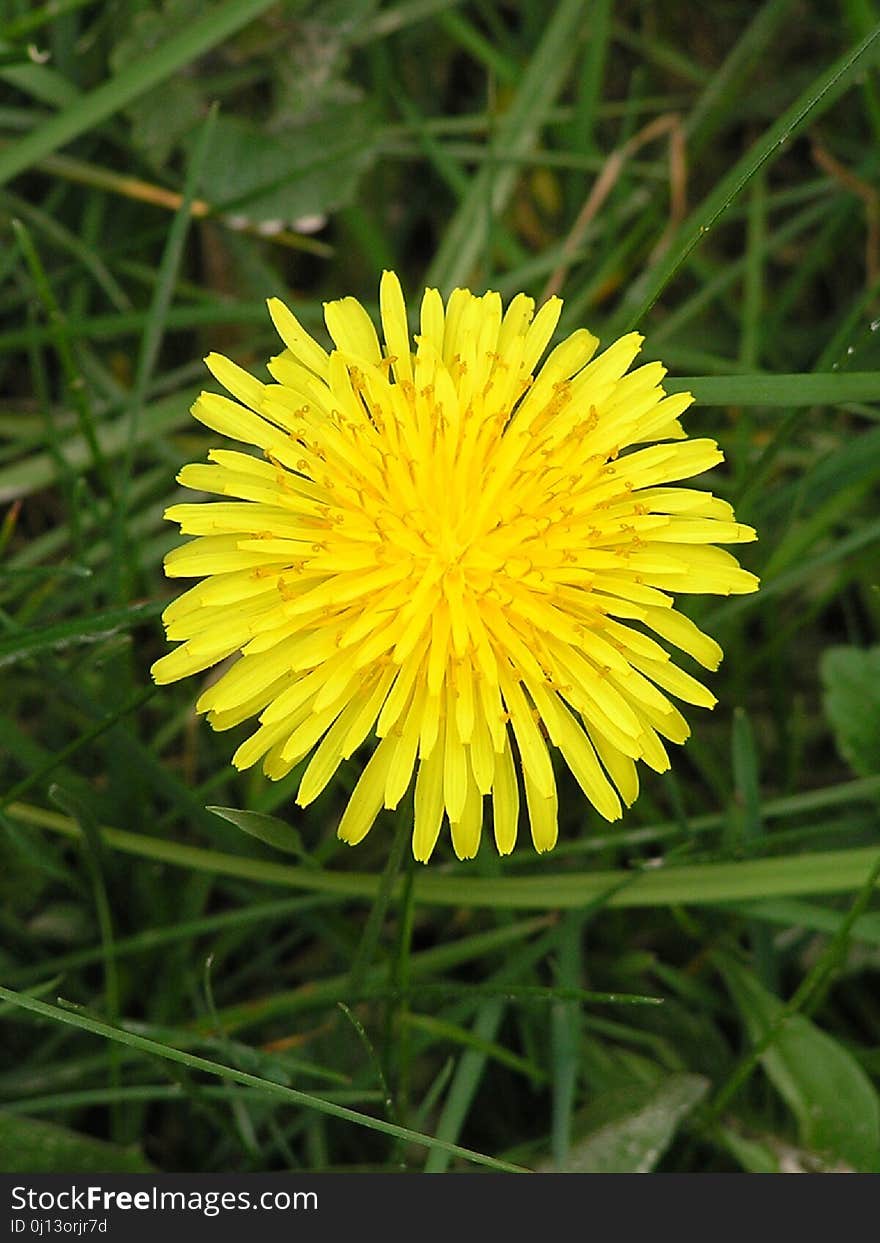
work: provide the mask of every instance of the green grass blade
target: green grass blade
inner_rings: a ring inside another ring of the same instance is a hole
[[[112,1026],[77,1011],[50,1005],[27,995],[0,987],[0,999],[49,1020],[76,1028],[185,1067],[190,1070],[209,1074],[230,1082],[262,1090],[266,1095],[280,1098],[292,1105],[365,1127],[429,1149],[435,1149],[479,1165],[506,1172],[529,1172],[522,1167],[492,1157],[358,1112],[330,1101],[195,1055]]]
[[[876,860],[876,848],[858,847],[843,850],[806,853],[797,856],[670,867],[637,873],[630,871],[599,871],[583,873],[541,873],[530,876],[484,878],[426,872],[419,877],[419,901],[430,904],[525,910],[580,909],[599,899],[614,907],[650,907],[670,904],[709,905],[720,902],[826,893],[843,893],[862,888]],[[218,875],[369,900],[375,896],[381,878],[372,874],[313,870],[262,860],[245,858],[111,828],[101,828],[102,837],[108,846],[126,853]],[[20,823],[34,825],[71,837],[79,836],[79,829],[71,819],[43,809],[13,803],[5,813]]]
[[[632,328],[640,322],[689,255],[758,171],[784,149],[786,143],[800,133],[808,122],[814,122],[835,103],[860,69],[864,72],[876,56],[880,29],[878,25],[868,36],[838,59],[817,81],[812,83],[719,182],[683,226],[675,243],[624,303],[627,327]]]
[[[46,652],[85,643],[98,642],[155,618],[161,613],[163,606],[160,602],[147,602],[111,610],[91,616],[6,636],[0,640],[0,667],[21,661]]]
[[[792,406],[837,405],[847,402],[880,402],[880,371],[859,373],[743,375],[679,377],[663,380],[667,393],[692,392],[697,403],[704,406],[739,406],[752,405],[788,407]]]
[[[508,110],[498,122],[495,137],[498,146],[516,156],[525,155],[534,145],[541,127],[568,75],[577,34],[585,15],[585,0],[560,0],[523,75],[519,89]],[[510,165],[500,169],[484,167],[473,177],[468,194],[447,228],[442,242],[426,274],[425,283],[447,292],[455,286],[466,282],[484,253],[487,240],[486,204],[490,203],[492,216],[498,215],[508,201],[521,174],[517,165]]]

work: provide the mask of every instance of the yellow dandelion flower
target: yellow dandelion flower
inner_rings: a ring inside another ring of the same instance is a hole
[[[705,490],[670,485],[716,466],[723,456],[712,439],[687,439],[679,421],[693,397],[664,394],[659,362],[629,371],[643,340],[630,333],[593,358],[599,341],[583,328],[565,339],[539,364],[558,322],[562,301],[552,297],[539,309],[522,293],[504,309],[498,293],[425,291],[413,351],[399,279],[386,271],[379,287],[383,345],[365,309],[351,297],[325,304],[326,325],[335,348],[328,354],[277,298],[268,307],[285,349],[267,364],[273,383],[262,383],[223,356],[209,355],[206,365],[231,397],[202,393],[192,414],[213,431],[261,451],[211,449],[208,464],[185,465],[178,477],[183,486],[229,499],[174,506],[165,513],[192,539],[166,558],[167,575],[202,579],[169,605],[163,616],[169,639],[181,644],[152,667],[156,682],[167,683],[238,656],[196,703],[218,731],[258,716],[259,725],[232,757],[240,770],[261,760],[267,776],[280,780],[311,752],[296,798],[305,807],[370,736],[377,740],[339,824],[339,837],[354,845],[366,835],[382,807],[396,808],[415,777],[413,853],[427,862],[446,815],[459,859],[476,855],[488,795],[497,849],[506,855],[516,843],[522,782],[535,849],[549,851],[557,838],[557,791],[550,751],[557,749],[597,812],[613,821],[638,793],[637,760],[660,772],[670,766],[663,739],[683,744],[690,728],[669,697],[707,708],[716,702],[710,691],[674,663],[659,638],[713,670],[723,656],[717,643],[673,607],[675,593],[755,591],[759,581],[716,544],[753,540],[754,529],[736,522],[730,505]]]

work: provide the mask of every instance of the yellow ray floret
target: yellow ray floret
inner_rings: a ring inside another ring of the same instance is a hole
[[[690,727],[672,700],[712,708],[713,693],[673,661],[669,646],[714,671],[723,656],[718,644],[675,608],[676,594],[754,592],[759,581],[719,546],[756,538],[725,501],[696,486],[677,487],[723,460],[714,440],[688,439],[679,420],[693,398],[664,395],[660,363],[631,368],[643,339],[630,333],[597,355],[597,338],[579,329],[544,356],[558,322],[562,302],[552,297],[539,309],[522,293],[505,310],[498,294],[425,291],[414,339],[398,277],[386,271],[380,284],[380,333],[360,303],[349,297],[325,305],[330,352],[314,341],[283,302],[271,298],[268,309],[285,349],[268,364],[274,383],[263,383],[218,354],[205,361],[230,396],[202,393],[192,410],[199,422],[248,449],[211,449],[208,464],[187,465],[178,477],[182,486],[221,498],[210,503],[174,504],[165,514],[192,538],[166,557],[166,574],[202,580],[170,603],[162,618],[177,647],[152,667],[156,682],[169,682],[235,657],[197,702],[216,730],[255,720],[257,726],[232,757],[239,769],[261,761],[268,777],[278,780],[307,758],[296,799],[302,807],[314,800],[361,745],[373,746],[339,824],[339,837],[353,845],[362,840],[383,808],[396,808],[412,786],[413,854],[427,862],[446,819],[459,858],[477,854],[489,798],[495,844],[502,855],[514,849],[524,802],[535,849],[547,852],[556,842],[558,801],[553,756],[559,756],[601,817],[616,820],[638,794],[638,762],[663,772],[669,765],[666,742],[684,743]]]

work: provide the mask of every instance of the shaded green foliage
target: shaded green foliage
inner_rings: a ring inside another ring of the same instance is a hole
[[[868,776],[880,772],[880,646],[867,649],[848,647],[829,648],[823,653],[821,669],[825,692],[824,697],[825,711],[832,724],[839,751],[855,772]]]

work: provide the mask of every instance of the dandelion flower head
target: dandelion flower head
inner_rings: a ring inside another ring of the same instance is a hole
[[[211,448],[208,463],[183,466],[180,484],[225,499],[172,506],[165,515],[193,538],[167,555],[168,576],[201,578],[163,613],[168,638],[181,643],[152,667],[156,682],[170,682],[236,657],[196,702],[218,731],[258,717],[255,731],[232,756],[240,770],[261,761],[268,778],[281,779],[310,754],[297,793],[299,805],[310,804],[363,743],[373,745],[339,825],[339,836],[353,845],[365,836],[382,808],[396,808],[414,780],[413,855],[427,862],[446,817],[457,857],[476,855],[489,799],[494,840],[502,855],[514,849],[523,791],[534,847],[543,853],[557,838],[557,789],[551,755],[557,751],[598,813],[612,821],[638,796],[638,760],[660,772],[670,767],[664,740],[683,744],[690,728],[671,698],[712,708],[715,696],[671,659],[669,645],[714,670],[723,655],[717,643],[673,606],[677,593],[745,593],[759,582],[718,545],[754,540],[754,529],[736,522],[730,505],[704,489],[676,486],[723,460],[714,440],[687,438],[679,420],[693,397],[663,393],[664,367],[655,362],[630,370],[643,339],[629,333],[594,358],[598,340],[581,328],[543,357],[559,320],[561,301],[552,297],[539,309],[521,293],[504,309],[499,293],[425,291],[413,345],[399,279],[386,271],[380,284],[381,340],[367,311],[352,297],[325,304],[330,353],[311,337],[281,300],[270,299],[269,312],[285,348],[267,364],[272,383],[263,383],[223,356],[211,354],[206,365],[231,396],[203,393],[192,408],[196,420],[251,449]]]

